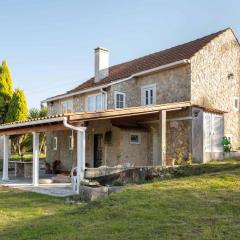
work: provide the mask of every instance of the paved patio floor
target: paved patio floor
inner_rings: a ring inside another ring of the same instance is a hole
[[[37,193],[44,194],[52,196],[63,197],[74,195],[74,193],[72,189],[71,183],[55,183],[45,184],[41,184],[37,187],[32,186],[32,180],[30,179],[20,178],[16,178],[13,173],[14,172],[9,172],[9,176],[10,180],[6,181],[2,181],[2,172],[0,172],[0,185],[18,189],[25,191],[35,192]]]

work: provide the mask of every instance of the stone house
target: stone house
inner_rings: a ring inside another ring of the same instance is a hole
[[[0,135],[9,134],[14,130],[24,127],[26,131],[32,132],[31,128],[37,131],[47,131],[47,162],[51,164],[58,159],[65,171],[70,171],[80,163],[81,172],[86,168],[97,168],[101,166],[141,166],[164,165],[169,164],[169,159],[176,159],[180,161],[192,160],[199,163],[222,158],[223,152],[222,139],[225,134],[231,141],[234,149],[238,149],[240,145],[239,139],[240,117],[239,107],[240,79],[240,50],[239,43],[232,30],[229,28],[189,42],[114,66],[109,66],[109,50],[100,47],[95,49],[95,76],[71,90],[63,94],[49,98],[43,101],[47,104],[49,118],[42,120],[36,120],[26,123],[18,123],[0,127]],[[64,127],[72,125],[72,129],[56,127],[52,122],[62,121],[62,117],[66,118]],[[84,128],[84,135],[80,138],[76,127]],[[54,127],[50,131],[46,130],[50,125]],[[45,124],[49,124],[44,129]]]
[[[116,110],[143,106],[167,104],[182,102],[190,102],[191,106],[166,112],[166,158],[192,158],[194,162],[204,162],[222,157],[223,149],[221,143],[222,135],[226,135],[231,139],[234,150],[239,148],[239,96],[240,78],[239,69],[240,51],[239,44],[232,30],[229,28],[224,30],[181,45],[155,53],[121,64],[109,67],[109,53],[107,49],[101,48],[95,49],[95,76],[77,87],[63,94],[46,100],[49,115],[67,113],[71,114],[81,112],[99,112],[111,109]],[[83,123],[87,127],[86,134],[86,166],[91,167],[125,165],[143,166],[159,164],[158,155],[159,127],[158,116],[135,116],[131,118],[93,120]],[[75,133],[70,131],[48,133],[47,140],[47,161],[60,160],[66,169],[70,170],[75,164],[76,158]]]

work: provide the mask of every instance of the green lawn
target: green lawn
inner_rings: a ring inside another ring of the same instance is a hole
[[[131,186],[120,192],[112,195],[108,198],[86,204],[64,205],[64,199],[52,197],[0,187],[0,239],[32,239],[45,239],[49,240],[56,239],[96,239],[100,240],[121,239],[182,239],[186,240],[199,239],[240,239],[240,162],[230,161],[227,163],[215,164],[218,168],[218,172],[189,177],[166,180],[140,185]],[[225,166],[231,164],[235,167],[227,171]]]

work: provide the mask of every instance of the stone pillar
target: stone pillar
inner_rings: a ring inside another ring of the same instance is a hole
[[[159,165],[164,166],[166,166],[166,110],[163,110],[159,112],[159,132],[158,136],[159,154]]]
[[[33,186],[38,186],[39,184],[39,133],[33,132],[33,163],[32,178],[32,182]]]
[[[8,166],[9,150],[9,136],[5,135],[4,134],[3,141],[3,175],[2,180],[9,180],[8,175]]]
[[[79,188],[80,182],[84,179],[85,165],[85,129],[87,128],[82,128],[82,131],[78,130],[77,133],[77,186],[77,193],[79,193]]]

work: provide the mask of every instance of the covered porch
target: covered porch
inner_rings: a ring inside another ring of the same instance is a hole
[[[75,182],[80,182],[84,177],[84,169],[85,155],[84,151],[85,147],[85,127],[75,125],[74,127],[68,123],[68,116],[60,115],[56,115],[42,118],[32,119],[27,121],[4,124],[0,126],[0,135],[3,139],[3,157],[2,155],[3,163],[3,170],[0,174],[1,179],[0,184],[7,186],[14,187],[35,192],[40,192],[56,196],[65,196],[74,194],[73,188],[71,183],[53,183],[47,181],[54,175],[47,174],[40,171],[39,156],[39,135],[41,132],[62,131],[69,129],[76,131],[78,140],[77,143],[77,174]],[[20,135],[23,134],[32,134],[32,142],[33,146],[32,161],[25,162],[23,161],[9,161],[10,137],[13,136]],[[16,166],[20,164],[25,168],[30,166],[31,170],[31,177],[24,175],[20,177],[16,175]],[[11,164],[14,163],[15,167],[14,171],[9,171],[9,164]],[[77,187],[74,191],[78,192]]]
[[[186,144],[185,152],[192,154],[194,158],[199,159],[203,158],[203,144],[199,144],[199,141],[203,140],[203,123],[201,115],[203,111],[217,111],[217,110],[202,108],[198,106],[194,106],[189,102],[181,102],[177,103],[171,103],[152,106],[144,106],[127,108],[118,110],[114,109],[101,112],[84,112],[65,115],[53,116],[41,119],[34,119],[29,121],[0,125],[0,135],[4,137],[3,158],[3,166],[2,183],[8,183],[15,180],[9,174],[8,168],[9,160],[8,152],[9,146],[9,137],[18,134],[31,133],[33,137],[33,154],[32,181],[27,183],[34,187],[41,187],[39,171],[39,132],[46,132],[51,135],[50,140],[59,135],[59,145],[58,149],[53,150],[52,145],[47,151],[49,159],[53,160],[58,157],[62,160],[69,164],[69,173],[73,168],[73,162],[77,163],[74,165],[75,173],[72,179],[72,188],[74,193],[79,193],[79,187],[81,182],[93,177],[106,174],[123,169],[144,166],[164,166],[168,165],[168,157],[173,155],[173,149],[179,147],[175,144]],[[69,152],[65,151],[68,146],[67,132],[74,133],[76,139],[74,149],[71,149],[71,158]],[[105,147],[95,149],[94,144],[96,140],[101,134]],[[112,143],[108,143],[110,135],[112,139]],[[139,139],[138,131],[143,134]],[[180,137],[177,135],[181,131]],[[141,141],[140,145],[137,141]]]

